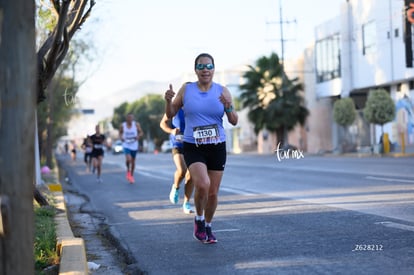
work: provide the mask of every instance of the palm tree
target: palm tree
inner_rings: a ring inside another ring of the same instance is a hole
[[[264,56],[258,59],[255,67],[249,65],[249,69],[243,76],[247,82],[239,86],[242,91],[240,98],[243,108],[249,108],[248,118],[254,125],[254,129],[257,134],[260,130],[265,129],[276,133],[277,139],[284,147],[288,146],[287,134],[291,130],[299,123],[303,125],[309,112],[304,105],[303,97],[298,93],[303,89],[303,85],[299,82],[298,78],[288,79],[277,54],[273,53],[268,57]]]

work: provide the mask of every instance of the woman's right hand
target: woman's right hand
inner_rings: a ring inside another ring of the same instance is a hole
[[[167,102],[171,102],[174,96],[175,96],[175,92],[173,90],[172,83],[171,85],[170,83],[169,88],[165,93],[165,96],[164,97]]]

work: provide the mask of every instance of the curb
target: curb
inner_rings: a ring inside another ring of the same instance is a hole
[[[64,275],[88,275],[88,267],[86,255],[85,243],[83,239],[74,236],[67,216],[67,213],[61,184],[48,184],[48,187],[56,201],[56,208],[59,210],[55,217],[57,242],[57,252],[60,257],[59,274]]]

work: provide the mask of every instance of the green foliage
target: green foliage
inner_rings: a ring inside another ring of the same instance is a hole
[[[41,207],[35,204],[35,237],[34,248],[35,266],[35,270],[39,273],[45,268],[51,265],[58,264],[59,260],[56,249],[56,232],[54,219],[55,215],[54,209],[49,207]]]
[[[37,112],[38,118],[38,128],[41,158],[42,160],[46,159],[46,163],[50,166],[53,147],[57,138],[66,134],[67,123],[69,122],[72,115],[75,114],[74,109],[78,106],[76,98],[76,94],[81,82],[75,75],[81,67],[85,68],[94,57],[92,52],[93,44],[86,36],[80,39],[71,39],[74,31],[69,30],[73,27],[78,31],[80,25],[70,23],[74,17],[72,13],[84,9],[79,6],[80,2],[74,1],[69,2],[65,1],[36,1],[36,38],[39,49],[37,58],[42,61],[41,65],[38,69],[39,78],[37,82],[38,104]],[[65,38],[58,38],[54,36],[57,34],[57,26],[59,17],[66,18]],[[55,52],[51,47],[56,44],[51,43],[51,38],[56,39],[60,42]],[[70,4],[68,14],[60,14],[66,9],[61,9],[62,5]],[[81,73],[83,78],[87,77],[85,73]],[[54,56],[57,58],[51,58],[48,62],[49,56]],[[52,52],[57,54],[49,54]]]
[[[39,5],[37,8],[37,18],[36,16],[37,24],[37,29],[43,29],[44,31],[51,32],[56,25],[57,23],[57,17],[53,16],[52,10],[46,7],[47,6]]]
[[[379,89],[375,90],[372,90],[369,92],[367,101],[364,110],[364,116],[367,121],[374,124],[383,125],[388,122],[394,120],[396,111],[395,105],[392,99],[387,91],[383,89]]]
[[[267,129],[271,131],[282,132],[292,130],[298,123],[303,125],[309,112],[304,105],[303,97],[299,94],[304,88],[297,78],[289,80],[284,71],[277,54],[273,53],[268,57],[263,56],[257,60],[255,66],[249,66],[249,70],[242,75],[246,80],[245,84],[240,85],[240,89],[244,92],[240,95],[240,100],[243,108],[249,108],[248,118],[254,125],[254,129],[256,133],[263,129]],[[278,137],[279,140],[284,137]]]
[[[132,113],[136,121],[138,121],[141,125],[142,129],[149,138],[153,140],[156,146],[160,146],[164,140],[168,138],[168,136],[159,126],[161,119],[164,114],[165,110],[165,101],[162,95],[156,94],[149,94],[133,102],[129,103],[125,102],[115,108],[113,116],[112,123],[114,127],[119,128],[122,122],[125,121],[127,114]]]
[[[355,105],[352,99],[353,98],[346,97],[348,98],[342,98],[336,101],[335,102],[333,107],[334,117],[335,122],[340,125],[345,127],[351,125],[355,120],[356,116],[356,112]]]
[[[38,130],[41,143],[45,144],[46,142],[45,137],[48,135],[47,130],[47,124],[52,119],[53,124],[51,136],[52,134],[53,144],[59,136],[66,135],[67,129],[67,124],[73,114],[73,111],[76,106],[76,94],[79,88],[76,82],[72,78],[62,77],[53,80],[49,90],[47,90],[47,100],[37,105],[38,119]]]

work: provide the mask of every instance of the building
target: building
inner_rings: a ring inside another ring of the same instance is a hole
[[[373,89],[383,88],[389,92],[396,105],[397,113],[395,121],[384,125],[384,131],[389,134],[391,142],[396,145],[396,150],[401,149],[402,143],[410,148],[414,145],[414,117],[413,113],[414,93],[413,46],[414,0],[347,0],[341,5],[339,15],[315,28],[315,44],[304,52],[304,66],[306,70],[314,71],[315,75],[305,76],[306,97],[308,108],[311,113],[306,127],[307,133],[307,146],[308,152],[314,153],[337,150],[344,131],[337,126],[332,120],[333,103],[340,97],[350,97],[354,100],[358,113],[356,121],[349,129],[355,149],[360,151],[364,150],[379,142],[381,135],[381,127],[368,124],[364,119],[362,113],[369,92]]]
[[[384,125],[384,131],[388,133],[395,151],[401,151],[404,144],[407,150],[414,151],[414,71],[413,66],[414,0],[345,0],[338,10],[338,15],[320,25],[315,27],[314,43],[304,50],[303,55],[294,60],[286,60],[284,66],[289,79],[298,77],[305,87],[304,95],[306,104],[310,114],[304,127],[297,126],[288,136],[289,143],[305,152],[315,154],[341,151],[341,143],[345,135],[350,136],[349,150],[363,152],[371,152],[379,142],[382,134],[381,126],[369,124],[364,118],[363,111],[368,95],[374,89],[384,88],[394,100],[397,112],[395,120]],[[239,124],[235,127],[227,127],[230,142],[228,151],[236,153],[251,151],[266,154],[274,153],[277,142],[275,135],[264,130],[256,136],[250,123],[247,119],[247,110],[241,110],[239,114]],[[358,114],[354,123],[346,130],[336,124],[333,119],[333,106],[336,99],[350,97],[354,100]],[[228,86],[235,97],[240,93],[238,85],[242,83],[242,76],[246,68],[241,67],[216,73],[216,79],[221,83]]]

